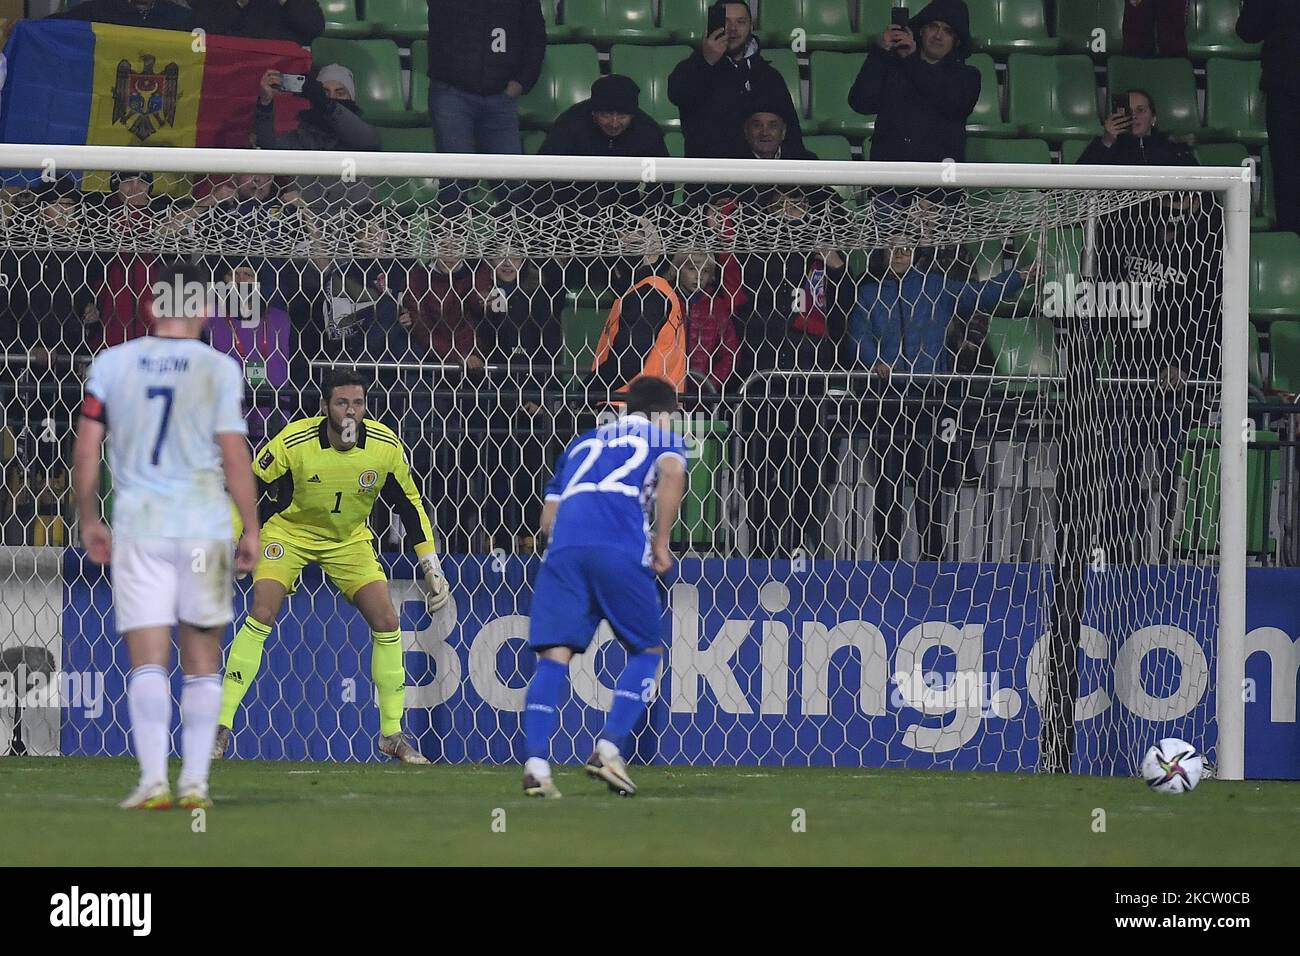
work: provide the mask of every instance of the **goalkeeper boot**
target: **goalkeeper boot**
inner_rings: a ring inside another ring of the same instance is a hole
[[[530,773],[525,772],[523,779],[523,791],[526,796],[547,799],[559,799],[562,795],[554,783],[552,777],[539,778]]]
[[[155,810],[170,809],[173,804],[170,788],[167,782],[163,781],[155,784],[142,784],[118,805],[123,809],[142,809]]]
[[[611,791],[625,797],[633,796],[636,792],[636,787],[628,775],[625,762],[620,755],[602,757],[598,751],[594,751],[584,768],[590,778],[603,780]]]
[[[215,760],[223,759],[228,748],[232,733],[231,728],[223,726],[218,726],[215,739],[212,757]]]
[[[208,787],[203,784],[185,784],[180,786],[177,804],[180,808],[188,810],[212,808],[213,804],[208,792]]]
[[[381,735],[378,740],[377,747],[380,753],[398,760],[403,763],[407,764],[426,765],[430,762],[405,740],[402,734],[399,732],[388,736]]]

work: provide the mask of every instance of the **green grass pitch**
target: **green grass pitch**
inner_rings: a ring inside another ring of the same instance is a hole
[[[640,792],[634,799],[619,798],[572,767],[557,768],[560,801],[525,800],[516,767],[359,765],[228,760],[214,768],[214,807],[201,822],[185,811],[127,812],[115,807],[136,780],[134,760],[100,758],[0,758],[0,855],[7,865],[219,865],[584,864],[1191,865],[1295,865],[1300,862],[1300,789],[1291,783],[1205,781],[1195,793],[1171,797],[1150,793],[1137,779],[864,769],[632,767]],[[1098,809],[1105,812],[1105,832],[1093,832]]]

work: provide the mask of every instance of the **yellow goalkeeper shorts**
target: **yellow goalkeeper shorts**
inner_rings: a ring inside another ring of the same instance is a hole
[[[294,592],[302,570],[309,562],[319,564],[328,579],[351,601],[360,588],[377,581],[387,581],[387,576],[380,565],[373,547],[369,541],[334,543],[311,542],[286,530],[273,518],[262,529],[262,554],[253,573],[254,582],[267,579],[281,583],[289,594]]]

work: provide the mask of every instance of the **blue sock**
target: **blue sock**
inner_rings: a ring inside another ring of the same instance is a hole
[[[559,724],[558,699],[568,675],[568,665],[546,658],[539,657],[536,669],[527,689],[524,722],[526,745],[526,757],[548,759],[550,752],[550,742]]]
[[[636,722],[646,711],[652,695],[646,692],[653,686],[654,678],[663,656],[657,653],[642,652],[630,654],[616,685],[613,704],[600,737],[609,741],[620,747],[631,732]]]

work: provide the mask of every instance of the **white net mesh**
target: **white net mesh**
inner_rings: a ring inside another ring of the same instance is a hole
[[[381,505],[371,522],[390,565],[408,647],[407,730],[427,756],[449,760],[514,760],[531,654],[523,645],[543,486],[564,443],[596,422],[614,390],[644,371],[678,383],[695,461],[675,543],[682,561],[669,590],[671,628],[662,691],[636,741],[641,759],[697,763],[858,764],[1129,772],[1156,735],[1199,739],[1213,753],[1223,214],[1216,194],[1084,189],[893,189],[840,186],[813,175],[804,186],[364,178],[356,182],[212,175],[125,181],[101,194],[64,180],[0,193],[5,339],[6,611],[16,616],[7,668],[46,673],[63,698],[22,697],[0,728],[0,749],[125,754],[124,656],[116,649],[107,583],[76,549],[69,486],[71,439],[86,361],[99,349],[147,332],[150,279],[160,263],[183,259],[257,294],[259,319],[213,318],[211,344],[246,362],[250,432],[258,444],[295,418],[319,414],[319,380],[330,367],[354,366],[372,379],[368,413],[400,433],[437,531],[455,598],[452,612],[433,621],[423,611],[399,521]],[[283,612],[235,730],[237,756],[370,759],[375,728],[364,621],[312,570]],[[606,629],[577,672],[555,757],[585,756],[623,653]],[[1251,528],[1251,548],[1267,548],[1270,528]]]

